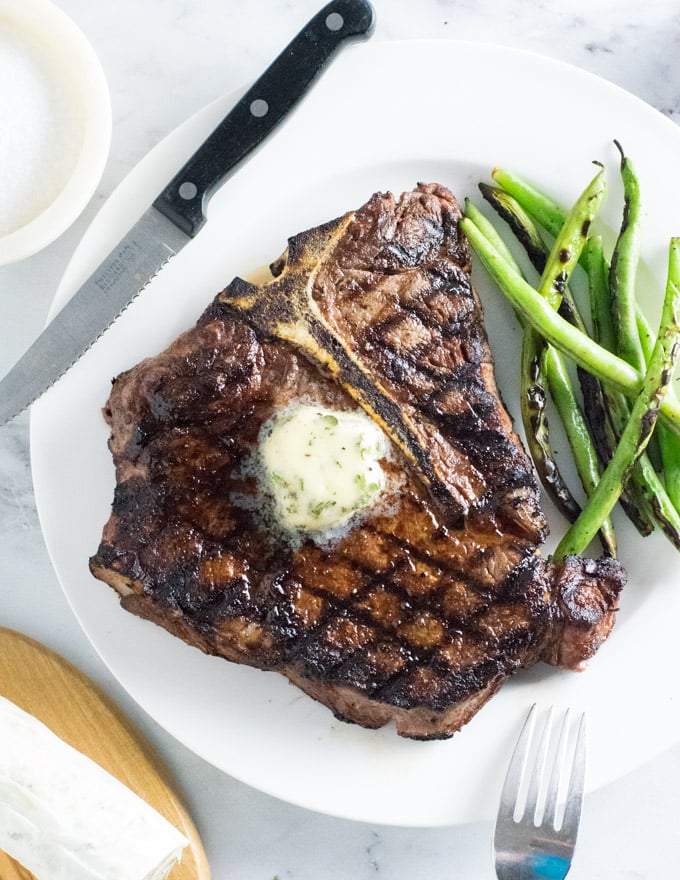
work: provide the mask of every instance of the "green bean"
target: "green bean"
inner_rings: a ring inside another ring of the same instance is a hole
[[[635,466],[632,477],[629,481],[629,486],[634,478],[637,482],[637,490],[644,498],[653,518],[667,538],[673,543],[676,548],[680,550],[680,516],[668,493],[667,488],[661,480],[647,455],[643,454]],[[658,424],[656,428],[657,431],[664,426]]]
[[[521,355],[521,369],[520,406],[526,441],[541,481],[556,505],[571,523],[576,519],[581,509],[568,488],[556,463],[550,442],[546,407],[547,401],[545,387],[549,382],[541,363],[541,354],[545,346],[543,339],[529,326],[525,326]],[[559,383],[557,376],[554,381]]]
[[[590,236],[585,250],[594,340],[610,351],[614,351],[616,344],[614,326],[610,304],[609,275],[600,236]],[[603,386],[604,418],[600,420],[590,419],[590,425],[603,467],[608,463],[631,412],[627,400],[620,392],[614,391]],[[647,536],[653,531],[655,518],[653,509],[649,501],[650,488],[645,478],[646,468],[642,472],[639,467],[634,470],[620,500],[625,513],[642,536]]]
[[[499,215],[508,225],[519,242],[523,245],[532,264],[539,274],[543,274],[550,253],[550,249],[543,240],[534,222],[514,198],[503,190],[480,182],[479,188],[483,196]],[[561,315],[585,332],[585,325],[568,286],[563,289],[562,300],[559,310]]]
[[[606,193],[606,181],[604,167],[601,168],[582,193],[567,216],[556,238],[547,260],[538,291],[555,309],[559,308],[568,279],[579,260],[590,228],[601,206]]]
[[[532,264],[539,274],[543,273],[549,249],[530,217],[512,196],[499,187],[494,187],[481,181],[478,186],[483,197],[509,226],[515,237],[524,248]]]
[[[673,511],[668,508],[667,500],[671,504],[675,511],[680,511],[680,439],[664,424],[658,424],[655,434],[658,438],[663,474],[663,482],[668,499],[662,498],[659,507],[659,516],[664,515],[666,519],[673,520]],[[638,314],[637,325],[645,361],[648,362],[651,355],[650,339],[653,340],[649,326],[644,316]],[[675,389],[671,386],[668,392],[669,397],[676,394]],[[665,528],[666,533],[671,537],[671,530]],[[680,515],[676,515],[676,519],[680,519]]]
[[[680,511],[680,444],[676,435],[668,429],[666,425],[660,424],[657,428],[661,458],[663,467],[664,483],[667,494],[675,509]]]
[[[678,519],[660,481],[647,458],[643,455],[620,500],[626,514],[641,535],[651,535],[655,519],[670,539],[675,540]],[[599,383],[584,381],[594,378],[586,373],[579,376],[591,434],[599,460],[605,468],[616,446],[616,438],[621,432],[629,415],[627,401],[620,393],[604,389],[607,408],[611,410],[617,429],[615,433],[609,422],[600,398],[602,391]],[[614,348],[614,332],[609,301],[608,266],[602,250],[602,239],[598,236],[590,236],[586,243],[589,286],[591,296],[594,339],[603,342],[610,351]],[[569,414],[566,403],[573,395],[571,384],[560,387],[559,373],[566,373],[563,362],[553,363],[558,358],[550,357],[545,365],[549,388],[567,435],[581,483],[589,497],[592,491],[588,486],[588,473],[593,474],[593,459],[590,454],[580,457],[587,444],[579,444],[579,430],[570,427],[570,416],[577,426],[581,410],[575,409]],[[536,268],[542,270],[545,266],[548,250],[532,221],[512,196],[497,187],[486,187],[487,200],[503,217],[520,241],[528,236],[534,243],[534,253],[529,258]],[[543,484],[556,505],[569,520],[573,521],[574,501],[556,464],[547,439],[537,426],[536,433],[541,444],[537,450],[527,437],[527,442]],[[504,242],[483,214],[468,203],[473,210],[465,213],[474,220],[481,216],[493,241],[514,261]],[[607,522],[599,535],[606,552],[612,552],[612,541]],[[646,324],[647,336],[655,343],[651,331]],[[594,406],[592,399],[594,392],[599,394]],[[660,424],[656,430],[667,429]],[[680,461],[676,472],[680,475]]]
[[[497,166],[492,172],[492,176],[499,186],[513,197],[535,222],[541,226],[554,237],[558,235],[563,225],[565,217],[565,212],[558,204],[520,177]]]
[[[548,345],[544,347],[543,355],[550,392],[564,427],[581,483],[588,498],[593,496],[601,476],[588,427],[575,396],[563,359],[553,347]],[[615,533],[610,519],[605,517],[600,526],[600,539],[604,553],[615,557],[617,552]]]
[[[651,499],[657,492],[666,495],[664,488],[645,452],[641,457],[632,472],[622,494],[621,503],[625,513],[642,536],[648,536],[654,530],[656,518]],[[607,410],[614,437],[619,440],[630,417],[630,406],[627,399],[619,392],[606,389]],[[667,498],[658,504],[658,509],[662,510],[667,507]],[[611,459],[611,455],[606,463]]]
[[[610,284],[610,293],[617,343],[617,354],[633,366],[639,371],[644,371],[646,367],[636,320],[635,282],[639,257],[640,221],[641,204],[639,183],[630,159],[626,157],[619,143],[614,141],[621,154],[620,168],[624,191],[624,205],[622,225],[612,256],[609,278]]]
[[[636,321],[638,334],[646,364],[651,356],[655,340],[653,332],[646,318],[639,308],[636,311]]]
[[[583,475],[589,471],[593,473],[598,461],[605,467],[617,443],[607,417],[604,390],[600,382],[588,372],[578,367],[577,373],[582,395],[586,420],[590,430],[590,437],[580,442],[575,434],[569,435],[568,426],[568,417],[563,410],[563,424],[567,418],[566,428],[574,458],[584,454],[589,461],[580,467],[581,482],[588,494]],[[500,188],[480,182],[479,189],[486,200],[507,224],[517,240],[523,245],[533,266],[542,274],[546,264],[549,250],[534,222],[514,198]],[[559,312],[566,319],[585,332],[585,323],[567,285],[564,290],[563,299]],[[636,516],[634,510],[628,508],[628,498],[623,503],[628,514],[641,532],[649,533],[650,529],[640,514]],[[570,383],[564,390],[564,400],[568,396],[575,399]],[[608,294],[604,300],[605,315],[610,316]],[[607,542],[607,534],[602,534],[603,541]],[[590,239],[585,240],[587,248]],[[582,415],[579,407],[578,416]]]
[[[531,218],[511,195],[500,188],[483,183],[478,183],[479,189],[486,200],[507,224],[517,240],[523,245],[532,265],[541,275],[544,271],[550,250],[544,241],[539,231]],[[586,409],[586,416],[590,424],[606,422],[606,416],[602,389],[598,380],[579,367],[577,373]],[[587,333],[585,322],[567,284],[564,289],[562,302],[559,309],[560,315],[583,331]],[[606,461],[614,446],[607,446],[597,452]],[[600,441],[602,437],[597,437],[596,444]],[[590,239],[586,239],[586,245]]]
[[[580,511],[580,507],[574,498],[560,472],[551,447],[545,409],[546,401],[542,386],[537,383],[535,394],[532,400],[534,410],[529,421],[522,414],[525,428],[525,437],[529,451],[543,485],[556,506],[570,522],[574,522]],[[473,222],[486,236],[520,275],[521,271],[509,249],[492,224],[467,198],[465,204],[465,216]],[[528,326],[522,316],[515,312],[518,321],[523,330]]]
[[[578,261],[586,239],[587,232],[600,207],[606,191],[604,169],[602,167],[576,201],[550,251],[538,287],[538,292],[555,310],[559,309],[570,275]],[[547,436],[547,423],[545,415],[546,394],[543,386],[546,380],[542,355],[546,345],[543,337],[531,326],[525,328],[522,340],[520,405],[526,436],[532,438],[531,445],[541,445],[543,436]],[[588,451],[593,451],[592,444],[588,441]],[[561,378],[566,379],[567,375],[565,370]],[[567,392],[565,388],[563,400],[567,398]]]
[[[620,501],[625,513],[642,536],[649,536],[657,523],[670,538],[674,541],[675,521],[680,522],[672,507],[663,484],[650,461],[648,455],[644,453],[634,467],[622,494]],[[627,399],[619,392],[606,389],[607,409],[614,436],[620,438],[630,417],[630,406]],[[657,430],[662,426],[657,424]]]
[[[609,273],[610,306],[615,334],[615,346],[610,349],[641,372],[645,372],[651,352],[645,357],[638,329],[637,314],[638,310],[635,295],[636,278],[639,259],[641,202],[639,182],[631,161],[625,154],[619,142],[615,140],[615,144],[620,154],[620,170],[624,197],[623,218],[619,234],[613,251]],[[662,465],[658,435],[650,440],[648,453],[660,471]],[[654,337],[647,345],[654,345]]]
[[[536,270],[542,274],[545,269],[550,250],[543,240],[534,222],[514,198],[503,190],[481,182],[478,187],[486,200],[507,224],[517,240],[523,245],[531,262]],[[599,382],[588,373],[579,368],[577,372],[586,408],[586,415],[590,423],[603,423],[606,419],[602,389]],[[585,323],[571,293],[570,288],[566,285],[563,292],[563,299],[558,312],[567,320],[583,331],[587,332]],[[615,443],[598,448],[598,453],[605,462],[613,450]],[[605,307],[609,315],[609,301],[607,296]],[[596,445],[603,438],[598,435]]]
[[[490,244],[469,219],[463,218],[461,226],[471,244],[491,275],[504,292],[513,305],[540,334],[580,366],[599,378],[606,384],[631,397],[639,394],[644,378],[637,370],[596,343],[585,334],[559,316]],[[680,435],[680,406],[677,401],[669,399],[662,402],[661,413],[666,423]]]
[[[665,488],[669,499],[676,511],[680,511],[680,442],[677,436],[664,424],[658,424],[656,431],[659,441],[660,452],[663,466],[663,473]],[[653,343],[653,334],[646,319],[642,313],[638,311],[637,318],[638,331],[645,360],[649,360]],[[668,392],[669,397],[677,397],[677,391],[671,386]],[[678,376],[673,380],[678,383]],[[666,505],[662,506],[666,509]]]
[[[662,424],[656,429],[669,435],[664,466],[666,470],[666,489],[646,456],[642,457],[629,481],[621,502],[628,517],[643,536],[651,533],[655,520],[669,538],[676,543],[680,521],[676,512],[672,491],[676,489],[676,497],[680,496],[680,458],[669,456],[680,448],[675,434]],[[618,436],[622,431],[629,414],[627,400],[619,393],[605,389],[606,403],[616,427],[615,432],[606,418],[601,415],[602,407],[598,399],[593,406],[591,396],[595,390],[600,393],[599,382],[595,389],[585,381],[579,370],[588,420],[598,454],[603,466],[609,461]],[[593,313],[593,331],[595,339],[602,341],[611,351],[614,347],[614,333],[609,301],[607,264],[599,237],[590,237],[586,245],[589,284],[592,288],[593,277],[599,278],[600,308]],[[556,504],[569,519],[573,518],[574,502],[567,500],[571,495],[565,493],[566,485],[556,466],[548,441],[537,429],[543,449],[530,448],[543,482]],[[534,241],[539,241],[538,234],[532,222],[513,198],[509,196],[505,202],[506,210],[515,216],[515,223],[524,222],[529,230],[534,230]],[[490,234],[509,257],[506,245],[486,218],[478,210],[473,218],[482,217]],[[643,315],[638,311],[637,317],[645,340],[654,338]],[[557,379],[548,373],[548,381],[553,397],[561,392],[554,390]],[[571,437],[570,444],[575,462],[581,451],[575,444],[575,440]],[[585,467],[577,465],[582,484]],[[602,533],[601,539],[606,542],[606,534]],[[595,259],[589,252],[595,249]],[[564,388],[565,396],[571,388]],[[568,425],[564,428],[569,438]],[[552,478],[554,486],[549,483]]]
[[[620,234],[613,254],[610,273],[611,308],[617,326],[618,354],[639,370],[650,361],[653,336],[646,320],[636,305],[634,292],[636,268],[639,257],[639,232],[641,205],[639,181],[629,158],[625,156],[619,142],[615,142],[621,154],[621,174],[624,190],[624,215]],[[655,460],[663,470],[667,499],[676,509],[680,511],[680,440],[663,425],[659,425],[656,435],[659,445],[654,447]],[[661,509],[669,513],[668,505],[662,502]],[[671,387],[668,394],[674,394]]]
[[[550,444],[548,424],[545,415],[545,399],[543,394],[543,399],[534,401],[541,414],[536,413],[536,424],[525,428],[526,442],[542,483],[556,506],[570,522],[574,522],[580,511],[580,507],[574,498],[559,470]],[[545,370],[548,385],[553,394],[572,401],[575,411],[568,416],[563,411],[559,414],[562,420],[576,425],[583,421],[561,354],[550,347],[551,357],[547,359]],[[467,198],[465,204],[465,214],[486,236],[517,272],[522,273],[511,253],[493,225]],[[577,466],[579,476],[592,473],[592,466],[597,472],[597,456],[588,436],[570,428],[569,423],[565,428],[570,444],[579,444],[579,449],[572,448],[575,459],[579,459]],[[612,525],[608,520],[600,531],[600,538],[605,554],[616,556],[616,543]],[[590,482],[582,477],[582,484],[586,493],[593,491]],[[527,326],[522,316],[515,313],[522,328]],[[548,250],[542,243],[544,269]]]
[[[520,270],[516,263],[515,259],[502,237],[498,234],[494,226],[487,218],[467,197],[464,202],[464,216],[470,219],[484,235],[493,245],[496,250],[503,256],[505,260],[519,272]]]
[[[639,182],[631,160],[625,156],[620,144],[614,141],[621,155],[620,169],[624,193],[624,208],[622,225],[612,258],[610,273],[611,310],[616,330],[617,354],[641,371],[650,361],[653,335],[635,300],[635,283],[639,254],[641,202]],[[660,425],[649,447],[649,453],[657,466],[664,474],[665,491],[655,506],[665,531],[672,537],[676,532],[674,523],[680,519],[677,512],[680,508],[680,439],[671,432],[664,425]],[[652,477],[651,462],[649,467],[644,466],[644,471],[652,482],[660,482]],[[671,387],[669,394],[674,394]]]
[[[599,528],[601,521],[609,515],[636,461],[642,453],[653,431],[680,349],[680,239],[673,239],[670,246],[668,276],[660,328],[650,362],[639,393],[631,409],[631,415],[614,454],[593,495],[575,523],[571,526],[556,548],[554,558],[559,560],[569,555],[578,555],[583,553]]]
[[[646,535],[651,532],[655,520],[670,539],[675,541],[675,526],[679,518],[673,513],[680,508],[680,446],[676,432],[661,422],[657,428],[664,471],[665,488],[646,456],[642,457],[629,482],[621,502],[628,516],[641,534]],[[558,235],[565,218],[565,212],[558,204],[518,176],[499,168],[494,170],[494,178],[506,193],[529,219],[540,224],[549,234]],[[600,241],[595,245],[598,255],[594,258],[586,252],[597,239],[591,236],[582,260],[590,278],[595,274],[605,277],[599,288],[604,296],[598,308],[593,310],[593,336],[611,351],[616,351],[607,280],[609,265],[604,255]],[[589,421],[598,453],[603,464],[609,459],[614,440],[612,427],[602,417],[597,406],[590,406],[590,392],[581,381]],[[604,386],[606,408],[612,410],[611,417],[621,431],[629,412],[627,401],[620,393],[609,390]],[[635,318],[646,362],[654,342],[654,336],[643,312],[636,306]]]
[[[492,176],[503,190],[512,196],[534,222],[541,226],[552,236],[556,237],[563,225],[565,217],[565,211],[560,205],[520,176],[499,167],[493,169]],[[646,323],[643,312],[636,306],[636,320],[644,326]],[[587,272],[584,255],[582,262]],[[655,336],[651,335],[652,341]],[[609,267],[607,262],[607,272]]]
[[[527,445],[543,485],[557,507],[569,521],[574,521],[580,510],[560,472],[551,449],[546,412],[546,397],[544,387],[544,376],[554,398],[559,398],[562,403],[558,408],[586,495],[592,493],[595,479],[599,475],[596,452],[587,431],[583,417],[578,406],[562,356],[550,347],[546,347],[550,354],[546,359],[540,359],[542,344],[533,351],[525,342],[522,353],[526,359],[521,371],[522,376],[531,378],[530,384],[524,387],[520,398]],[[533,253],[529,257],[536,267],[544,271],[549,251],[530,219],[524,215],[511,197],[507,197],[502,206],[505,217],[521,241],[525,230],[529,237],[533,236]],[[489,220],[467,199],[465,205],[465,216],[474,222],[517,272],[521,272],[505,243]],[[611,521],[606,521],[600,532],[600,538],[605,554],[616,555],[616,543]],[[487,186],[487,200],[497,209],[493,196],[496,192],[501,198],[506,194],[496,188]],[[519,314],[517,318],[524,329],[527,325]],[[532,333],[532,338],[539,342],[541,338]],[[569,404],[573,412],[565,411]],[[479,187],[484,194],[484,184]],[[580,317],[574,305],[574,312]]]
[[[570,275],[577,263],[585,241],[585,237],[607,191],[602,167],[577,200],[566,220],[547,258],[537,291],[555,310],[559,309]],[[524,328],[521,356],[521,371],[520,406],[527,439],[544,485],[549,484],[553,475],[543,467],[549,460],[546,454],[549,433],[547,424],[545,384],[549,382],[544,365],[543,353],[546,347],[545,341],[530,325]],[[582,462],[591,454],[593,460],[579,470],[579,476],[592,468],[599,475],[595,452],[586,431],[577,438],[574,433],[568,435],[570,442],[575,439],[579,446],[576,454]],[[560,358],[555,357],[548,360],[553,370],[553,385],[557,387],[563,401],[569,399],[576,404],[566,369],[558,373]],[[609,533],[604,529],[604,545],[609,553],[612,549]],[[592,491],[592,486],[587,480],[583,485]],[[567,511],[567,516],[573,520],[573,511]],[[587,446],[582,445],[587,437]]]
[[[610,305],[610,298],[609,283],[606,259],[604,255],[602,240],[600,235],[592,235],[588,240],[585,250],[585,258],[588,280],[588,289],[590,301],[593,330],[593,336],[597,342],[609,351],[615,351],[616,345],[614,327]]]
[[[613,350],[614,336],[610,305],[608,275],[600,235],[589,236],[584,249],[584,257],[587,273],[593,339],[609,351]],[[603,466],[608,462],[616,445],[617,439],[613,430],[608,412],[608,401],[612,393],[598,382],[599,399],[597,408],[589,408],[587,398],[584,402],[594,440]],[[582,386],[585,399],[590,390]]]

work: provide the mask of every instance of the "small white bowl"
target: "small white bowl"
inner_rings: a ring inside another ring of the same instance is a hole
[[[0,266],[20,260],[37,252],[52,242],[70,226],[84,209],[100,181],[109,152],[111,137],[111,104],[107,82],[96,54],[83,34],[67,16],[49,0],[0,0],[0,39],[4,33],[7,39],[17,33],[30,49],[30,54],[45,64],[44,71],[54,71],[55,79],[45,73],[63,101],[67,95],[73,112],[60,116],[59,135],[63,136],[66,117],[73,122],[74,130],[70,133],[69,156],[60,172],[51,182],[55,193],[44,195],[48,203],[37,206],[35,215],[21,218],[14,228],[9,222],[5,225],[6,233],[0,236]],[[41,176],[50,174],[47,161],[41,167]],[[7,92],[4,99],[12,99]]]

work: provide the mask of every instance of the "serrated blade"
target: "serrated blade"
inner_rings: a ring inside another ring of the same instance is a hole
[[[77,361],[170,259],[192,239],[153,207],[148,209],[51,322],[24,355],[0,382],[0,426],[12,419],[40,396]]]

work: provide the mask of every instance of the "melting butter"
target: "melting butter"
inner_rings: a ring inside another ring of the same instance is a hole
[[[357,513],[373,505],[385,487],[385,474],[379,461],[387,455],[387,444],[382,430],[362,411],[349,412],[301,404],[270,421],[264,428],[260,445],[260,455],[269,490],[274,499],[277,517],[284,527],[305,531],[326,531],[344,525]]]

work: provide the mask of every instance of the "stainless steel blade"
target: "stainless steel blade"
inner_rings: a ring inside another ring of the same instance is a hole
[[[0,427],[31,404],[77,361],[159,271],[191,238],[154,208],[150,207],[58,314],[18,362],[0,382]]]

